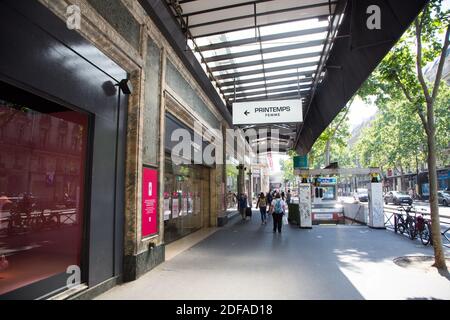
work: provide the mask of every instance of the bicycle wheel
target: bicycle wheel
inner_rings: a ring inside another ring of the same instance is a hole
[[[409,220],[408,227],[408,233],[411,240],[414,240],[416,237],[417,236],[416,231],[415,222],[411,220],[410,222]]]
[[[399,222],[397,224],[397,231],[401,234],[403,235],[405,231],[406,230],[405,225],[403,221]]]
[[[431,241],[431,227],[429,223],[427,222],[425,222],[423,230],[420,232],[420,236],[421,242],[424,246],[427,246]]]

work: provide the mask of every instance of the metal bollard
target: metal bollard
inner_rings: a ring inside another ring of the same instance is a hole
[[[397,233],[397,214],[394,214],[394,232]]]

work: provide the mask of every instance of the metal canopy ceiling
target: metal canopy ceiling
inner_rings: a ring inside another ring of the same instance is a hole
[[[239,0],[182,0],[178,1],[166,0],[178,22],[184,31],[189,47],[195,52],[198,59],[203,65],[211,80],[215,82],[219,92],[229,107],[233,101],[240,101],[264,99],[272,99],[275,94],[276,99],[284,99],[283,92],[288,97],[295,97],[294,93],[303,96],[302,91],[310,91],[328,35],[331,17],[334,13],[337,1],[325,0],[261,0],[257,1]]]
[[[191,72],[228,122],[231,123],[230,108],[233,101],[248,101],[303,98],[304,122],[298,125],[274,125],[269,127],[280,129],[282,136],[290,139],[278,139],[278,145],[286,150],[293,147],[301,154],[306,154],[322,132],[351,98],[424,7],[428,0],[263,0],[256,1],[239,0],[139,0],[149,16],[153,19]],[[374,30],[367,27],[368,7],[374,5],[380,7],[382,29]]]
[[[322,57],[327,54],[326,43],[332,41],[332,23],[338,1],[324,0],[261,0],[257,1],[239,0],[224,1],[220,0],[166,0],[183,31],[188,45],[204,68],[210,79],[216,86],[218,92],[230,110],[232,102],[285,99],[301,99],[306,107],[314,84],[320,81]],[[292,147],[297,127],[295,123],[283,127],[282,134],[291,133],[289,141],[280,139],[278,146],[284,151]],[[268,128],[276,128],[270,124]],[[272,145],[276,139],[271,140]]]

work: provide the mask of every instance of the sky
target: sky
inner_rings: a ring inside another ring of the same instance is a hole
[[[377,111],[378,110],[375,104],[371,103],[372,104],[367,104],[362,101],[359,97],[356,97],[353,103],[350,108],[349,115],[348,113],[350,128],[350,132],[357,126],[367,119],[374,115]]]

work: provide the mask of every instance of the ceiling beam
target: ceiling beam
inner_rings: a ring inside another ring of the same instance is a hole
[[[267,36],[261,36],[261,41],[263,42],[283,39],[288,38],[321,33],[328,31],[328,26],[324,26],[324,27],[305,29],[287,32],[275,34],[265,35]],[[196,51],[202,51],[215,50],[219,49],[245,45],[254,43],[259,42],[259,39],[255,37],[250,37],[252,38],[247,38],[238,40],[222,42],[212,44],[198,47]]]
[[[179,4],[182,4],[196,1],[198,0],[179,0]]]
[[[299,76],[305,76],[305,78],[301,78],[300,80],[309,81],[313,81],[312,76],[313,72],[293,72],[295,73],[290,73],[279,75],[275,75],[263,77],[254,78],[234,81],[235,80],[221,82],[217,84],[222,87],[229,86],[248,84],[256,82],[260,82],[268,80],[281,80],[284,78],[291,78]]]
[[[317,19],[320,21],[327,21],[330,15],[326,14],[325,15],[321,15],[313,17],[309,17],[299,18],[282,21],[267,23],[263,24],[259,24],[255,27],[264,27],[277,25],[295,22],[298,22],[306,20]],[[216,32],[207,33],[201,34],[197,34],[196,36],[192,36],[193,40],[199,38],[220,35],[224,34],[224,32],[222,31],[218,31]],[[252,29],[256,28],[254,27],[256,26],[245,26],[247,27],[243,27],[227,30],[226,33],[228,33],[245,30]]]
[[[243,68],[252,66],[265,65],[272,63],[283,62],[293,60],[297,60],[316,57],[320,59],[321,52],[311,52],[307,53],[277,57],[268,59],[251,61],[240,63],[222,65],[209,68],[213,72],[222,71],[226,70]]]
[[[300,89],[300,91],[306,91],[303,89],[310,89],[312,85],[312,84],[298,86],[298,84],[294,82],[295,86],[291,86],[279,88],[267,87],[268,92],[268,93],[273,92],[275,92],[274,90],[278,90],[277,92],[287,91],[291,90]],[[244,92],[242,91],[238,93],[236,93],[236,98],[250,96],[258,94],[262,94],[266,92],[266,87],[264,85],[260,88],[265,90],[259,90],[248,92]],[[234,97],[234,94],[230,94],[225,96],[227,97],[225,98]]]
[[[213,7],[213,8],[196,11],[191,12],[183,14],[182,13],[182,17],[186,17],[208,13],[223,10],[235,8],[245,6],[253,6],[256,2],[256,4],[264,2],[272,1],[274,0],[256,0],[258,1],[253,1],[243,2],[225,6],[219,7]],[[179,3],[182,4],[181,0]]]
[[[313,40],[315,41],[300,42],[289,45],[285,45],[267,48],[263,48],[262,51],[263,54],[278,52],[290,50],[300,49],[317,46],[321,46],[325,44],[325,40]],[[216,55],[203,59],[206,63],[219,61],[224,60],[229,60],[239,58],[256,55],[260,55],[260,50],[258,49],[256,50],[252,50],[240,52],[226,54],[220,55]]]
[[[267,87],[268,88],[283,85],[290,85],[297,84],[299,83],[297,79],[293,80],[290,80],[277,82],[271,83],[267,83],[267,85],[263,84],[241,87],[236,87],[236,93],[238,93],[247,90],[259,89]],[[230,93],[234,93],[234,88],[229,88],[221,91],[225,94]],[[305,85],[303,84],[307,81],[302,81],[301,83],[300,81],[300,86]],[[311,79],[308,81],[311,82]]]
[[[244,93],[244,92],[237,94],[236,95],[237,98],[255,96],[253,95],[261,94],[265,94],[270,95],[273,93],[277,93],[281,92],[294,90],[298,90],[298,86],[297,85],[295,86],[286,87],[282,88],[278,88],[269,90],[261,90]],[[301,89],[308,89],[312,86],[310,85],[306,85],[308,86],[300,86],[300,91],[307,91]]]
[[[265,73],[280,71],[288,70],[293,69],[309,67],[313,67],[317,66],[317,62],[306,62],[308,63],[304,63],[275,67],[265,68]],[[219,80],[232,79],[238,78],[244,76],[253,75],[263,73],[262,69],[258,69],[256,70],[252,70],[232,73],[219,75],[215,76],[215,78]],[[298,75],[302,75],[315,73],[313,69],[308,71],[303,71],[298,73]]]
[[[278,94],[273,95],[266,97],[265,96],[250,98],[244,98],[236,99],[236,102],[249,102],[253,101],[270,100],[293,98],[298,97],[298,92],[291,91],[293,92],[289,92]],[[309,93],[307,95],[301,94],[300,97],[303,98],[308,97]],[[231,100],[232,103],[232,99],[227,99]]]

